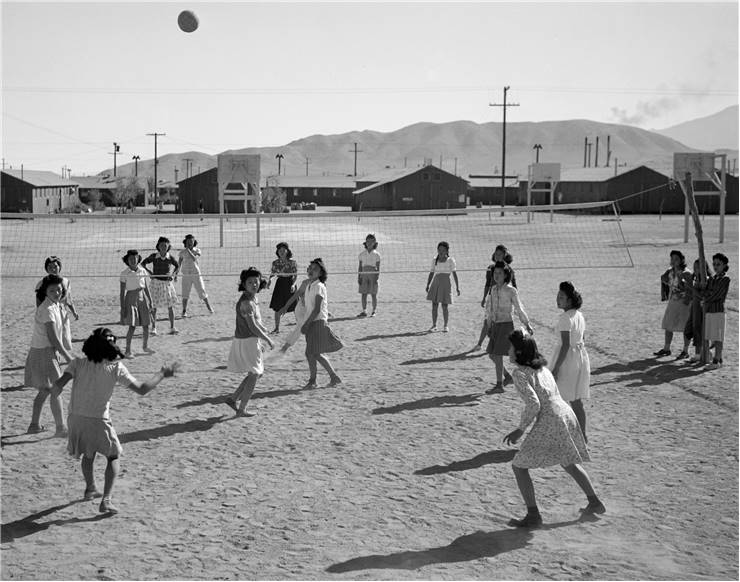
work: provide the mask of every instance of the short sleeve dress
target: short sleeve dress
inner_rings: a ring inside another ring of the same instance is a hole
[[[297,277],[297,265],[295,260],[289,259],[285,261],[277,259],[272,262],[271,274],[282,275],[277,277],[269,307],[275,311],[280,311],[294,293],[292,289]],[[294,311],[295,307],[295,303],[286,311],[290,312]]]
[[[556,346],[550,362],[556,363],[562,344],[561,332],[569,332],[569,346],[564,360],[558,372],[557,384],[562,398],[569,402],[590,397],[590,361],[584,342],[585,320],[580,310],[570,309],[560,314],[556,327]]]
[[[52,322],[58,337],[62,337],[64,332],[64,316],[62,312],[65,308],[59,303],[55,303],[46,298],[36,309],[30,348],[26,361],[24,375],[24,382],[26,386],[42,389],[48,389],[62,374],[57,350],[49,341],[46,331],[46,324]]]
[[[533,426],[521,444],[519,450],[512,461],[513,466],[527,469],[557,465],[566,466],[591,460],[577,417],[568,403],[560,396],[557,385],[550,371],[544,367],[537,370],[524,366],[517,366],[512,374],[515,387],[525,404],[519,427],[523,432],[534,421]]]
[[[444,262],[433,259],[431,266],[431,271],[434,275],[427,294],[427,300],[434,302],[432,303],[452,304],[453,300],[451,278],[451,274],[456,271],[456,263],[453,257],[448,257]]]

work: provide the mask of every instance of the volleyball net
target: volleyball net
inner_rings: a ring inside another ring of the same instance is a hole
[[[301,273],[313,258],[321,257],[332,275],[356,274],[359,254],[367,233],[376,235],[382,259],[382,271],[386,273],[428,272],[439,241],[447,241],[460,271],[476,271],[487,267],[496,244],[505,244],[514,256],[516,269],[615,267],[632,267],[633,263],[614,203],[597,203],[496,207],[479,209],[379,212],[319,212],[305,211],[282,214],[213,215],[195,214],[74,214],[40,215],[4,213],[0,215],[1,273],[3,277],[40,277],[46,256],[56,255],[63,261],[63,274],[72,277],[118,277],[124,266],[121,258],[128,249],[137,249],[142,256],[154,252],[157,239],[161,236],[169,237],[175,257],[183,247],[182,241],[187,233],[194,235],[203,254],[199,262],[204,276],[232,276],[251,265],[268,273],[278,242],[288,242]]]

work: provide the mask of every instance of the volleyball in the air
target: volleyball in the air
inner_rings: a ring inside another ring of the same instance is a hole
[[[199,22],[197,17],[192,11],[188,10],[183,10],[178,16],[178,25],[181,30],[187,33],[191,33],[195,31],[198,27]]]

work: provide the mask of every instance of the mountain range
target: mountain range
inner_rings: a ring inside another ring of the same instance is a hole
[[[281,173],[286,175],[349,176],[354,175],[354,149],[357,148],[357,176],[384,169],[421,166],[427,162],[465,177],[471,174],[498,174],[502,169],[502,123],[476,123],[468,120],[444,123],[421,122],[390,132],[366,130],[333,135],[313,135],[276,147],[249,147],[221,152],[237,154],[261,154],[261,176],[277,175],[278,166],[277,154],[282,154]],[[536,160],[535,144],[540,145],[539,162],[560,162],[563,169],[582,167],[588,158],[585,140],[590,143],[590,165],[606,166],[607,160],[607,144],[609,144],[609,165],[632,166],[643,164],[667,172],[671,172],[674,151],[713,151],[723,149],[736,159],[738,146],[738,106],[733,106],[712,115],[660,130],[650,131],[627,125],[602,123],[583,119],[537,122],[511,122],[506,124],[506,174],[526,177],[528,165]],[[188,176],[187,159],[191,159],[189,176],[216,166],[216,156],[194,151],[159,156],[158,179],[168,181],[181,180]],[[153,159],[138,161],[139,176],[153,176]],[[118,166],[117,176],[133,176],[134,166],[130,163]],[[99,174],[112,174],[111,168]]]

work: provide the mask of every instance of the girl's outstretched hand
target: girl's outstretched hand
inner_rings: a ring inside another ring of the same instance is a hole
[[[524,432],[520,429],[516,429],[504,437],[503,442],[506,444],[511,445],[516,444],[521,437]]]
[[[175,361],[169,365],[162,366],[161,372],[165,378],[174,376],[177,371],[181,368],[179,362]]]

